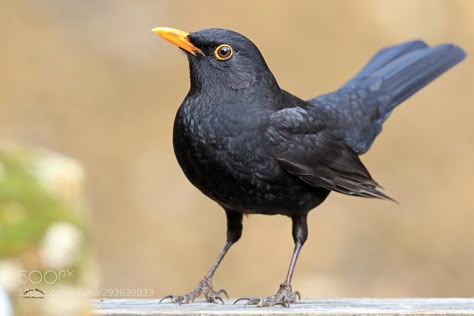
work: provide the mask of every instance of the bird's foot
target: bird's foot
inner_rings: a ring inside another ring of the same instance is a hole
[[[235,304],[240,301],[248,301],[244,306],[251,305],[255,305],[259,307],[265,307],[269,306],[282,305],[286,307],[290,307],[290,303],[294,303],[298,300],[302,300],[300,294],[298,291],[293,291],[290,283],[285,282],[281,284],[279,289],[276,294],[265,298],[243,297],[238,299],[233,303]]]
[[[172,303],[177,303],[180,305],[194,302],[196,298],[203,294],[207,302],[212,303],[219,303],[225,304],[221,296],[223,294],[228,298],[229,298],[227,293],[224,289],[220,289],[216,291],[213,290],[211,279],[208,277],[204,277],[199,283],[195,290],[186,294],[182,295],[168,295],[160,299],[160,303],[165,300],[169,298]]]

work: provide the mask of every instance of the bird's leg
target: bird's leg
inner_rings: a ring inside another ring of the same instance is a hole
[[[292,233],[295,245],[290,265],[286,279],[280,286],[276,294],[265,298],[243,297],[236,300],[234,304],[241,300],[245,300],[247,301],[246,305],[256,305],[260,307],[268,306],[272,306],[280,304],[286,307],[300,299],[301,299],[299,291],[293,291],[292,288],[291,283],[294,270],[300,251],[308,236],[307,219],[307,214],[304,215],[292,217]]]
[[[227,223],[227,240],[223,248],[209,270],[194,290],[184,295],[167,295],[160,300],[160,304],[164,300],[169,299],[174,303],[191,303],[202,294],[204,295],[207,302],[213,303],[224,302],[221,296],[223,294],[228,297],[227,292],[223,289],[214,291],[212,284],[212,278],[216,270],[224,257],[232,245],[240,239],[242,231],[242,221],[243,215],[242,213],[226,209]]]

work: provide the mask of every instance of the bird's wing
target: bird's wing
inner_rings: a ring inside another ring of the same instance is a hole
[[[373,198],[391,199],[377,189],[379,185],[374,181],[354,150],[332,132],[328,130],[326,125],[319,119],[314,117],[305,109],[295,107],[283,109],[274,113],[270,116],[265,128],[264,141],[266,149],[279,163],[281,167],[289,173],[312,185],[345,194]]]
[[[445,44],[429,47],[426,43],[416,40],[385,48],[379,51],[358,74],[337,91],[307,101],[313,105],[313,111],[327,113],[334,128],[339,128],[344,139],[356,153],[361,154],[367,151],[375,138],[382,128],[382,124],[395,107],[449,69],[464,59],[465,54],[460,48],[450,44]]]

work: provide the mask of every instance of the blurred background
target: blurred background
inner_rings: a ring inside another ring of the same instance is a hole
[[[341,297],[474,296],[474,126],[472,119],[474,112],[474,2],[457,0],[266,1],[129,1],[18,0],[0,2],[0,139],[52,150],[77,160],[84,168],[99,288],[153,289],[153,297],[184,293],[192,290],[210,266],[225,240],[225,214],[215,203],[205,197],[186,180],[174,157],[171,140],[174,115],[189,87],[187,63],[183,53],[149,31],[155,26],[167,26],[192,31],[210,27],[224,27],[243,33],[256,43],[282,87],[305,99],[334,90],[355,74],[379,48],[419,37],[431,44],[450,42],[458,44],[471,56],[407,101],[392,114],[371,150],[362,159],[374,177],[401,204],[350,197],[334,194],[309,216],[310,235],[297,265],[293,285],[307,297]],[[290,220],[281,216],[269,217],[253,215],[244,219],[244,236],[232,249],[215,275],[215,288],[224,287],[231,296],[266,296],[274,293],[286,274],[293,246]]]

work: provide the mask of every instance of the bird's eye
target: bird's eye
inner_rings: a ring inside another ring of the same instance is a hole
[[[227,44],[222,44],[217,47],[214,52],[215,58],[220,61],[225,61],[229,59],[233,56],[233,50],[231,46]]]

